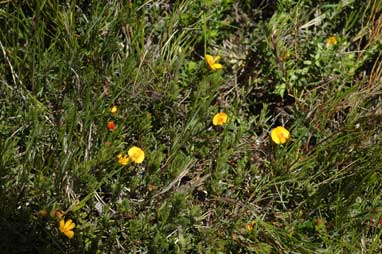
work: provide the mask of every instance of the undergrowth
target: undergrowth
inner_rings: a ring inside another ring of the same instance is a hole
[[[0,1],[0,107],[0,244],[2,253],[332,253],[380,253],[382,228],[381,181],[382,173],[381,102],[382,2],[349,0],[209,1],[65,1]],[[127,153],[132,146],[140,147],[146,155],[142,163],[118,164],[117,155]],[[277,125],[289,130],[291,138],[284,144],[274,144],[269,133]],[[73,239],[64,235],[58,221],[71,219],[75,224]],[[205,60],[205,54],[222,57],[218,62],[223,67],[212,70]],[[215,126],[211,120],[218,112],[226,112],[228,121]],[[115,105],[118,112],[109,111]]]

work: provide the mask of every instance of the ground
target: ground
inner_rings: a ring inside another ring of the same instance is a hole
[[[268,1],[263,0],[107,1],[68,1],[37,0],[0,2],[0,241],[1,253],[260,253],[381,253],[382,215],[381,179],[382,173],[382,96],[382,2],[377,0],[353,0],[331,1],[290,0]]]

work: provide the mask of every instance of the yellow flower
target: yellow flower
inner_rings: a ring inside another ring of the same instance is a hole
[[[288,130],[281,126],[279,126],[271,130],[271,139],[277,144],[283,144],[287,142],[290,138],[290,134]]]
[[[326,42],[326,46],[329,47],[337,44],[338,42],[338,41],[336,36],[332,36],[328,37],[325,41]]]
[[[136,163],[142,163],[145,157],[144,151],[141,148],[134,146],[128,150],[128,154],[131,160],[135,162]]]
[[[66,223],[64,219],[61,219],[59,223],[59,230],[69,238],[71,239],[74,235],[73,229],[75,228],[75,222],[74,224],[70,218]]]
[[[205,57],[205,59],[211,70],[216,71],[214,70],[222,69],[223,66],[221,64],[217,63],[216,63],[220,58],[220,56],[213,57],[213,56],[206,54]]]
[[[126,166],[129,162],[130,159],[128,155],[124,155],[121,153],[117,155],[118,163],[124,166]]]
[[[118,110],[118,106],[115,105],[111,107],[113,108],[110,109],[110,111],[114,116],[116,114]]]
[[[252,231],[254,226],[254,223],[248,223],[246,226],[246,227],[248,231]]]
[[[214,123],[212,124],[216,126],[218,125],[222,125],[226,123],[228,118],[228,115],[226,113],[222,112],[215,114],[215,117],[214,115],[212,122]]]

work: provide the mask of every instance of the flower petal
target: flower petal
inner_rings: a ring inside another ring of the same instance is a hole
[[[215,63],[211,66],[212,71],[213,70],[216,70],[224,68],[223,67],[221,64]]]
[[[75,229],[76,224],[74,223],[72,223],[65,229],[69,231],[73,229],[74,227]]]
[[[62,218],[62,220],[60,220],[59,225],[59,230],[62,232],[64,232],[64,226],[65,222]]]
[[[67,229],[71,226],[72,222],[72,220],[70,219],[67,221],[66,222],[64,226],[64,230],[66,231],[71,229]]]
[[[210,66],[214,64],[214,59],[211,55],[205,54],[205,59],[206,61]]]
[[[215,62],[219,61],[221,57],[220,56],[216,56],[215,58],[214,56],[214,62]]]
[[[70,239],[73,238],[74,234],[74,232],[72,231],[64,231],[66,232],[62,232]]]

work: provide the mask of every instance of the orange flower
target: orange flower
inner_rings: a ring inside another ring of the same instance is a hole
[[[252,231],[254,226],[253,223],[248,223],[246,226],[246,227],[248,231]]]
[[[290,138],[290,134],[288,130],[281,126],[279,126],[271,130],[271,139],[277,144],[283,144],[287,142]]]
[[[215,114],[215,116],[214,116],[212,121],[213,123],[213,125],[218,126],[218,125],[220,126],[226,123],[228,119],[228,115],[226,113],[222,112]]]
[[[107,127],[110,131],[114,131],[115,127],[115,125],[114,121],[108,121],[107,126]]]
[[[75,227],[75,222],[74,224],[70,218],[66,223],[64,219],[61,219],[59,223],[59,230],[64,234],[70,239],[73,238],[74,234],[73,230]]]

